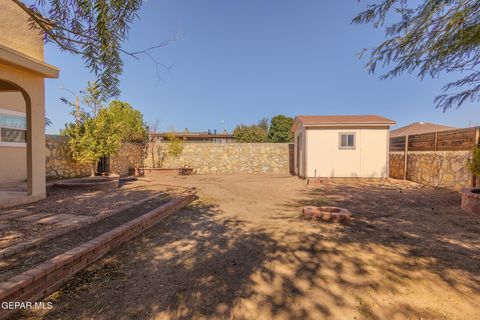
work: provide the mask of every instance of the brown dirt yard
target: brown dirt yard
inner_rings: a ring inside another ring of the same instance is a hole
[[[480,319],[480,217],[466,215],[459,209],[460,199],[458,193],[399,181],[383,182],[332,182],[310,185],[294,177],[275,175],[200,175],[165,179],[162,183],[197,187],[200,199],[114,251],[79,274],[48,299],[55,306],[51,311],[26,312],[22,317],[34,319],[351,319]],[[354,218],[347,224],[332,224],[300,220],[299,216],[304,205],[333,205],[349,208]]]

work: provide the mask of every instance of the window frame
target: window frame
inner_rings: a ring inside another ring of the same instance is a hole
[[[356,132],[339,132],[339,138],[338,145],[340,150],[355,150],[356,148]],[[342,136],[343,136],[346,135],[347,137],[347,146],[342,146]],[[353,136],[353,146],[348,146],[348,136],[351,136],[349,135]]]
[[[7,126],[1,126],[0,124],[0,147],[21,147],[25,148],[27,146],[27,142],[20,142],[2,141],[1,130],[1,128],[9,129],[14,130],[25,131],[25,137],[27,137],[27,128],[24,129]],[[14,111],[13,110],[0,108],[0,115],[7,115],[21,117],[25,118],[25,126],[26,128],[27,124],[26,117],[27,119],[26,113],[22,112]]]

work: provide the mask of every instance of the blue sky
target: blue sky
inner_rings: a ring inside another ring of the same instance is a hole
[[[445,113],[435,108],[433,101],[443,84],[455,78],[451,75],[421,81],[414,76],[406,74],[393,80],[379,80],[377,75],[369,75],[356,55],[363,47],[371,47],[383,39],[383,31],[367,26],[351,25],[350,21],[366,4],[355,0],[337,1],[238,0],[148,0],[139,13],[140,19],[133,24],[125,49],[135,51],[178,36],[176,41],[153,52],[153,56],[165,65],[173,66],[170,71],[160,69],[161,79],[157,76],[154,64],[146,57],[140,61],[124,56],[125,67],[121,80],[122,99],[142,111],[146,122],[159,120],[161,130],[182,130],[187,127],[192,131],[222,130],[222,119],[230,132],[238,123],[251,124],[262,118],[282,114],[293,116],[299,114],[379,114],[397,121],[399,126],[418,121],[427,121],[461,127],[480,123],[480,109],[478,105],[466,104],[457,110],[453,109]],[[46,106],[48,116],[54,124],[46,130],[50,133],[56,133],[72,118],[67,107],[59,101],[60,96],[70,97],[69,93],[59,90],[62,86],[74,91],[83,90],[87,81],[93,79],[80,58],[60,51],[52,44],[46,46],[46,61],[61,68],[60,79],[46,81]]]

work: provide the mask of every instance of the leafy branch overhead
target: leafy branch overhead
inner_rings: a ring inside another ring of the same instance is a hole
[[[386,40],[370,51],[367,67],[370,72],[374,73],[379,65],[383,67],[391,65],[394,67],[382,75],[383,79],[392,78],[404,72],[415,73],[422,79],[426,76],[437,77],[443,72],[452,73],[464,73],[464,77],[456,81],[449,83],[443,87],[443,93],[435,98],[436,107],[446,110],[452,107],[460,107],[465,101],[476,102],[480,101],[480,2],[476,0],[426,0],[418,1],[396,0],[382,0],[368,6],[366,10],[362,12],[353,19],[354,24],[364,24],[371,23],[375,27],[385,26]],[[386,21],[396,21],[388,25]]]
[[[159,62],[154,59],[150,52],[155,49],[167,44],[171,41],[166,41],[146,49],[132,52],[123,49],[122,44],[127,38],[130,25],[135,19],[144,0],[34,0],[34,4],[27,6],[20,0],[8,0],[19,6],[30,18],[31,26],[41,30],[45,35],[46,40],[54,43],[61,49],[70,53],[80,55],[89,69],[97,76],[96,82],[102,95],[102,100],[119,95],[119,77],[123,71],[122,52],[138,60],[143,55],[149,58],[158,66]]]

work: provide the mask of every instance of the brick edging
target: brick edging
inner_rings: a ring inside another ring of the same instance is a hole
[[[95,261],[101,258],[112,249],[118,246],[159,222],[159,221],[192,202],[198,197],[192,192],[181,195],[139,217],[70,250],[32,268],[0,284],[0,305],[4,302],[10,302],[35,301],[57,290],[71,277],[76,273]],[[0,319],[4,319],[11,315],[16,311],[12,310],[4,310],[0,309]]]
[[[40,244],[57,237],[61,236],[70,232],[84,227],[126,210],[128,210],[136,206],[140,205],[165,193],[166,192],[160,192],[141,200],[132,203],[119,208],[107,211],[94,217],[90,220],[86,222],[64,227],[51,232],[44,236],[31,240],[22,242],[0,250],[0,258],[6,258],[34,247]]]

